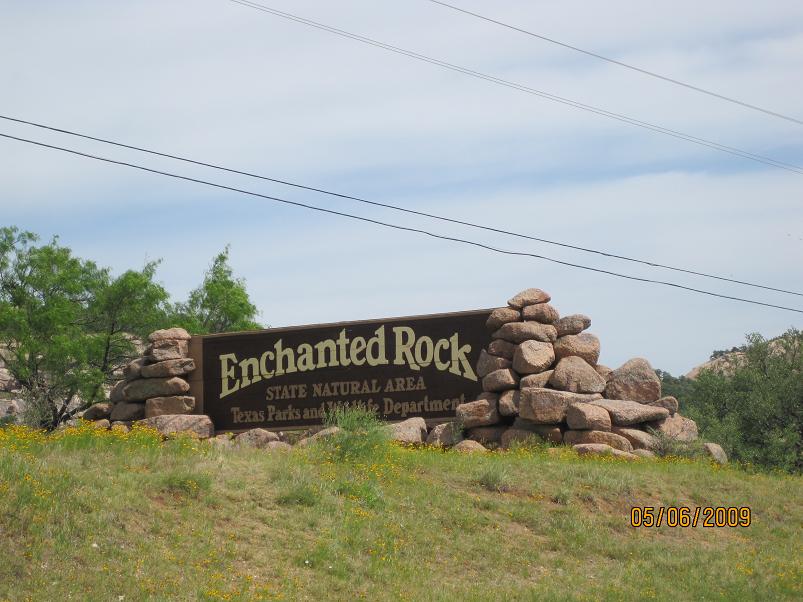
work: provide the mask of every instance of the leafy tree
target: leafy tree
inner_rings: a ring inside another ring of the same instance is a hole
[[[768,341],[758,334],[747,335],[747,345],[738,350],[745,351],[745,362],[735,366],[731,376],[708,370],[702,371],[689,390],[681,390],[679,398],[686,414],[695,420],[705,438],[721,443],[734,459],[764,467],[796,472],[803,472],[803,332],[792,328],[782,336]]]
[[[657,375],[661,381],[661,387],[663,395],[673,396],[678,399],[681,404],[681,411],[684,406],[684,401],[693,396],[694,385],[694,381],[684,376],[676,377],[667,372],[660,370],[656,370]]]
[[[5,366],[20,383],[30,421],[51,429],[105,396],[103,385],[111,380],[114,372],[136,354],[135,340],[155,327],[165,325],[167,292],[153,281],[156,264],[148,264],[141,272],[129,271],[113,279],[108,270],[76,257],[55,238],[47,244],[36,246],[37,237],[29,232],[21,232],[15,228],[1,228],[0,233],[0,343]]]
[[[258,315],[257,307],[252,304],[246,290],[245,281],[240,278],[234,278],[232,269],[229,263],[229,246],[216,256],[206,273],[202,284],[191,292],[186,304],[177,304],[175,322],[195,334],[202,334],[259,329],[263,327],[255,320]]]

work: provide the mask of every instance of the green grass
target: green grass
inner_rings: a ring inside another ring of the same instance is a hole
[[[55,439],[0,429],[0,600],[211,600],[726,600],[800,600],[802,568],[803,480],[797,476],[753,473],[703,462],[677,459],[626,463],[615,459],[582,459],[570,451],[521,448],[513,452],[471,455],[377,444],[371,454],[343,459],[326,446],[295,449],[287,453],[248,449],[214,449],[205,443],[182,439],[162,443],[146,429],[127,436],[83,428]],[[679,528],[636,529],[629,527],[630,507],[670,505],[751,506],[754,524],[747,528]]]

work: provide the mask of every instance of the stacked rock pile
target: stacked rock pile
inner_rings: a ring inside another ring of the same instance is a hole
[[[84,419],[99,422],[98,426],[128,428],[135,421],[142,421],[166,434],[177,432],[194,432],[200,436],[208,437],[214,435],[214,428],[208,416],[193,415],[195,408],[195,398],[186,394],[191,390],[186,378],[195,368],[194,360],[188,357],[189,341],[191,337],[187,331],[181,328],[171,328],[152,332],[148,338],[149,344],[141,357],[130,362],[123,370],[123,379],[115,384],[110,393],[109,402],[94,404],[83,415]]]
[[[631,359],[615,370],[599,364],[600,342],[596,336],[585,331],[591,326],[591,318],[579,314],[562,317],[552,304],[550,294],[532,287],[508,300],[508,306],[494,310],[486,323],[493,340],[481,353],[477,368],[484,392],[474,401],[457,406],[457,421],[467,439],[508,448],[511,443],[536,436],[551,442],[572,445],[580,453],[613,454],[627,457],[650,456],[658,441],[651,430],[682,441],[690,441],[698,437],[696,423],[678,414],[678,402],[674,397],[661,395],[661,382],[647,360],[640,358]],[[430,442],[447,444],[435,430],[429,436]],[[455,440],[455,429],[449,426],[450,439]]]

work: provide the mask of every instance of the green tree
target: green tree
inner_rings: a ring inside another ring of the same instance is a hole
[[[167,292],[153,281],[156,264],[148,264],[141,272],[129,271],[113,279],[108,270],[76,257],[55,238],[45,245],[36,246],[37,237],[29,232],[21,232],[15,228],[1,228],[0,233],[0,346],[6,367],[20,383],[29,416],[39,426],[53,428],[105,396],[103,385],[111,381],[115,371],[136,354],[136,339],[155,327],[165,325],[167,318]]]
[[[734,459],[764,467],[796,472],[803,471],[803,332],[791,328],[782,336],[768,341],[758,334],[749,334],[744,349],[746,361],[735,367],[732,375],[728,376],[708,370],[703,371],[694,382],[693,392],[685,397],[685,412],[696,421],[707,439],[720,442]]]
[[[187,303],[177,305],[176,310],[175,322],[194,334],[204,334],[259,329],[264,327],[256,321],[258,310],[251,302],[243,279],[234,277],[232,268],[229,264],[229,245],[216,256],[206,273],[202,284],[191,292]]]

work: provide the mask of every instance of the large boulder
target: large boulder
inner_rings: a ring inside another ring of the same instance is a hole
[[[498,410],[500,415],[505,416],[517,416],[519,412],[520,391],[516,390],[508,390],[501,393],[498,400]]]
[[[426,444],[437,447],[451,447],[463,439],[462,429],[458,428],[455,422],[446,422],[434,426],[427,436]]]
[[[487,352],[491,355],[506,358],[504,359],[512,360],[517,347],[516,344],[500,339],[495,339],[490,342],[487,348]]]
[[[622,436],[612,432],[606,431],[569,430],[563,433],[564,443],[568,445],[585,444],[604,444],[623,451],[630,452],[634,449],[629,440]]]
[[[161,434],[166,436],[178,434],[190,434],[198,437],[204,439],[214,436],[214,426],[210,418],[205,415],[160,415],[140,421],[140,423],[158,430]]]
[[[548,303],[540,303],[542,304],[530,305],[523,308],[522,315],[523,319],[529,321],[534,321],[547,324],[552,324],[560,318],[558,310]]]
[[[520,417],[538,424],[558,424],[564,420],[568,406],[574,403],[588,402],[600,399],[600,394],[580,394],[548,389],[527,388],[521,390],[519,409]]]
[[[492,355],[485,350],[481,350],[479,359],[476,366],[478,378],[483,378],[489,374],[497,370],[510,368],[513,365],[511,361],[505,358]]]
[[[482,444],[476,441],[466,439],[456,444],[452,449],[458,452],[463,453],[484,453],[488,451]]]
[[[391,440],[406,444],[422,444],[425,440],[427,436],[427,429],[425,420],[420,417],[413,417],[398,423],[390,424],[385,427]]]
[[[536,424],[532,422],[518,418],[514,422],[512,426],[503,433],[500,443],[501,447],[508,448],[514,442],[523,442],[534,437],[559,445],[562,441],[562,433],[559,427],[551,425]]]
[[[529,340],[521,343],[517,348],[514,356],[512,365],[514,370],[521,375],[536,374],[542,372],[551,366],[555,358],[553,347],[551,343],[533,340]]]
[[[139,420],[145,417],[145,403],[129,402],[119,402],[114,404],[109,417],[110,421],[130,421]]]
[[[658,445],[658,441],[656,437],[642,430],[633,428],[621,427],[613,427],[612,432],[613,432],[626,438],[630,442],[634,449],[640,449],[655,450]]]
[[[518,376],[512,369],[499,369],[485,376],[482,380],[482,386],[484,391],[489,392],[498,392],[515,388],[520,380]]]
[[[503,308],[494,309],[486,322],[486,326],[489,331],[492,332],[500,328],[502,325],[507,323],[521,321],[521,312],[516,309],[507,307]]]
[[[511,322],[503,325],[491,335],[493,339],[502,339],[506,341],[518,344],[528,340],[533,340],[545,342],[551,342],[556,340],[557,336],[557,332],[554,326],[537,322]]]
[[[610,415],[604,408],[587,403],[573,403],[566,408],[566,421],[570,429],[577,430],[585,430],[610,431],[612,426]]]
[[[610,456],[630,460],[635,460],[639,458],[639,456],[633,453],[616,449],[608,445],[599,443],[574,444],[573,449],[580,455],[591,455]]]
[[[142,366],[140,372],[142,378],[154,378],[176,376],[181,376],[189,373],[195,370],[195,361],[191,358],[182,358],[178,359],[168,360],[148,365]]]
[[[125,381],[131,381],[140,378],[141,372],[142,367],[146,365],[146,361],[145,358],[137,358],[130,362],[125,366],[123,368],[123,374]]]
[[[188,353],[188,340],[159,339],[153,342],[145,349],[145,357],[149,363],[154,363],[168,360],[186,358]]]
[[[556,328],[558,337],[562,337],[568,335],[576,335],[589,328],[591,324],[591,319],[587,316],[580,314],[574,314],[556,320],[553,324]]]
[[[124,390],[128,383],[127,381],[121,380],[116,383],[112,387],[109,394],[109,401],[114,403],[124,401],[125,397],[124,394]]]
[[[91,421],[109,418],[113,408],[113,404],[109,402],[102,402],[91,405],[84,413],[82,417],[85,420]]]
[[[543,290],[536,288],[529,288],[519,293],[509,300],[508,301],[508,305],[512,308],[520,310],[527,306],[542,303],[546,303],[551,300],[551,296]]]
[[[190,340],[191,336],[184,328],[174,327],[173,328],[163,329],[152,332],[148,337],[148,341],[152,343],[163,340]]]
[[[608,378],[613,371],[610,367],[600,364],[594,366],[595,371],[604,379],[607,381]]]
[[[483,393],[474,401],[458,405],[456,409],[456,417],[460,424],[465,428],[469,428],[480,426],[492,425],[499,422],[499,416],[497,407],[498,395],[491,393]]]
[[[669,412],[665,408],[650,406],[627,400],[601,399],[590,402],[607,410],[611,417],[612,424],[618,426],[625,426],[652,421],[661,420],[669,416]]]
[[[160,415],[171,414],[187,414],[192,413],[195,408],[195,397],[182,395],[175,396],[167,396],[151,398],[145,401],[145,417],[148,418]]]
[[[608,376],[605,395],[609,399],[617,399],[642,402],[649,402],[658,400],[661,396],[661,382],[655,371],[646,359],[640,358],[635,358],[628,361],[619,368],[615,370]]]
[[[707,442],[703,446],[706,453],[716,462],[723,465],[728,463],[728,459],[726,453],[721,446],[715,443]]]
[[[559,360],[549,381],[550,385],[556,389],[578,393],[602,393],[606,387],[606,381],[585,360],[577,356],[568,356]]]
[[[670,413],[670,415],[674,415],[678,411],[679,407],[679,402],[675,397],[671,396],[665,396],[653,401],[645,402],[649,405],[666,408]]]
[[[565,357],[572,356],[579,356],[592,366],[596,365],[600,354],[600,341],[596,336],[590,333],[582,333],[577,335],[566,335],[557,339],[554,343],[555,358],[559,360]]]
[[[280,440],[279,436],[275,432],[260,428],[254,428],[237,435],[234,439],[234,443],[239,446],[259,448],[266,448],[270,442],[276,442]]]
[[[166,396],[180,395],[189,391],[189,384],[184,380],[178,377],[170,377],[168,378],[162,378],[142,379],[133,381],[127,384],[123,391],[124,399],[129,402],[136,401],[144,401],[150,398]]]
[[[519,385],[522,390],[526,388],[545,388],[550,380],[553,370],[549,370],[536,374],[531,374],[523,377],[521,380]]]
[[[469,429],[466,432],[466,438],[482,443],[484,445],[499,443],[503,434],[507,430],[507,426],[483,426]]]
[[[697,439],[699,434],[697,426],[695,422],[676,413],[677,414],[660,419],[655,422],[650,424],[649,426],[667,437],[680,441],[689,442]],[[660,408],[667,412],[664,408]]]

